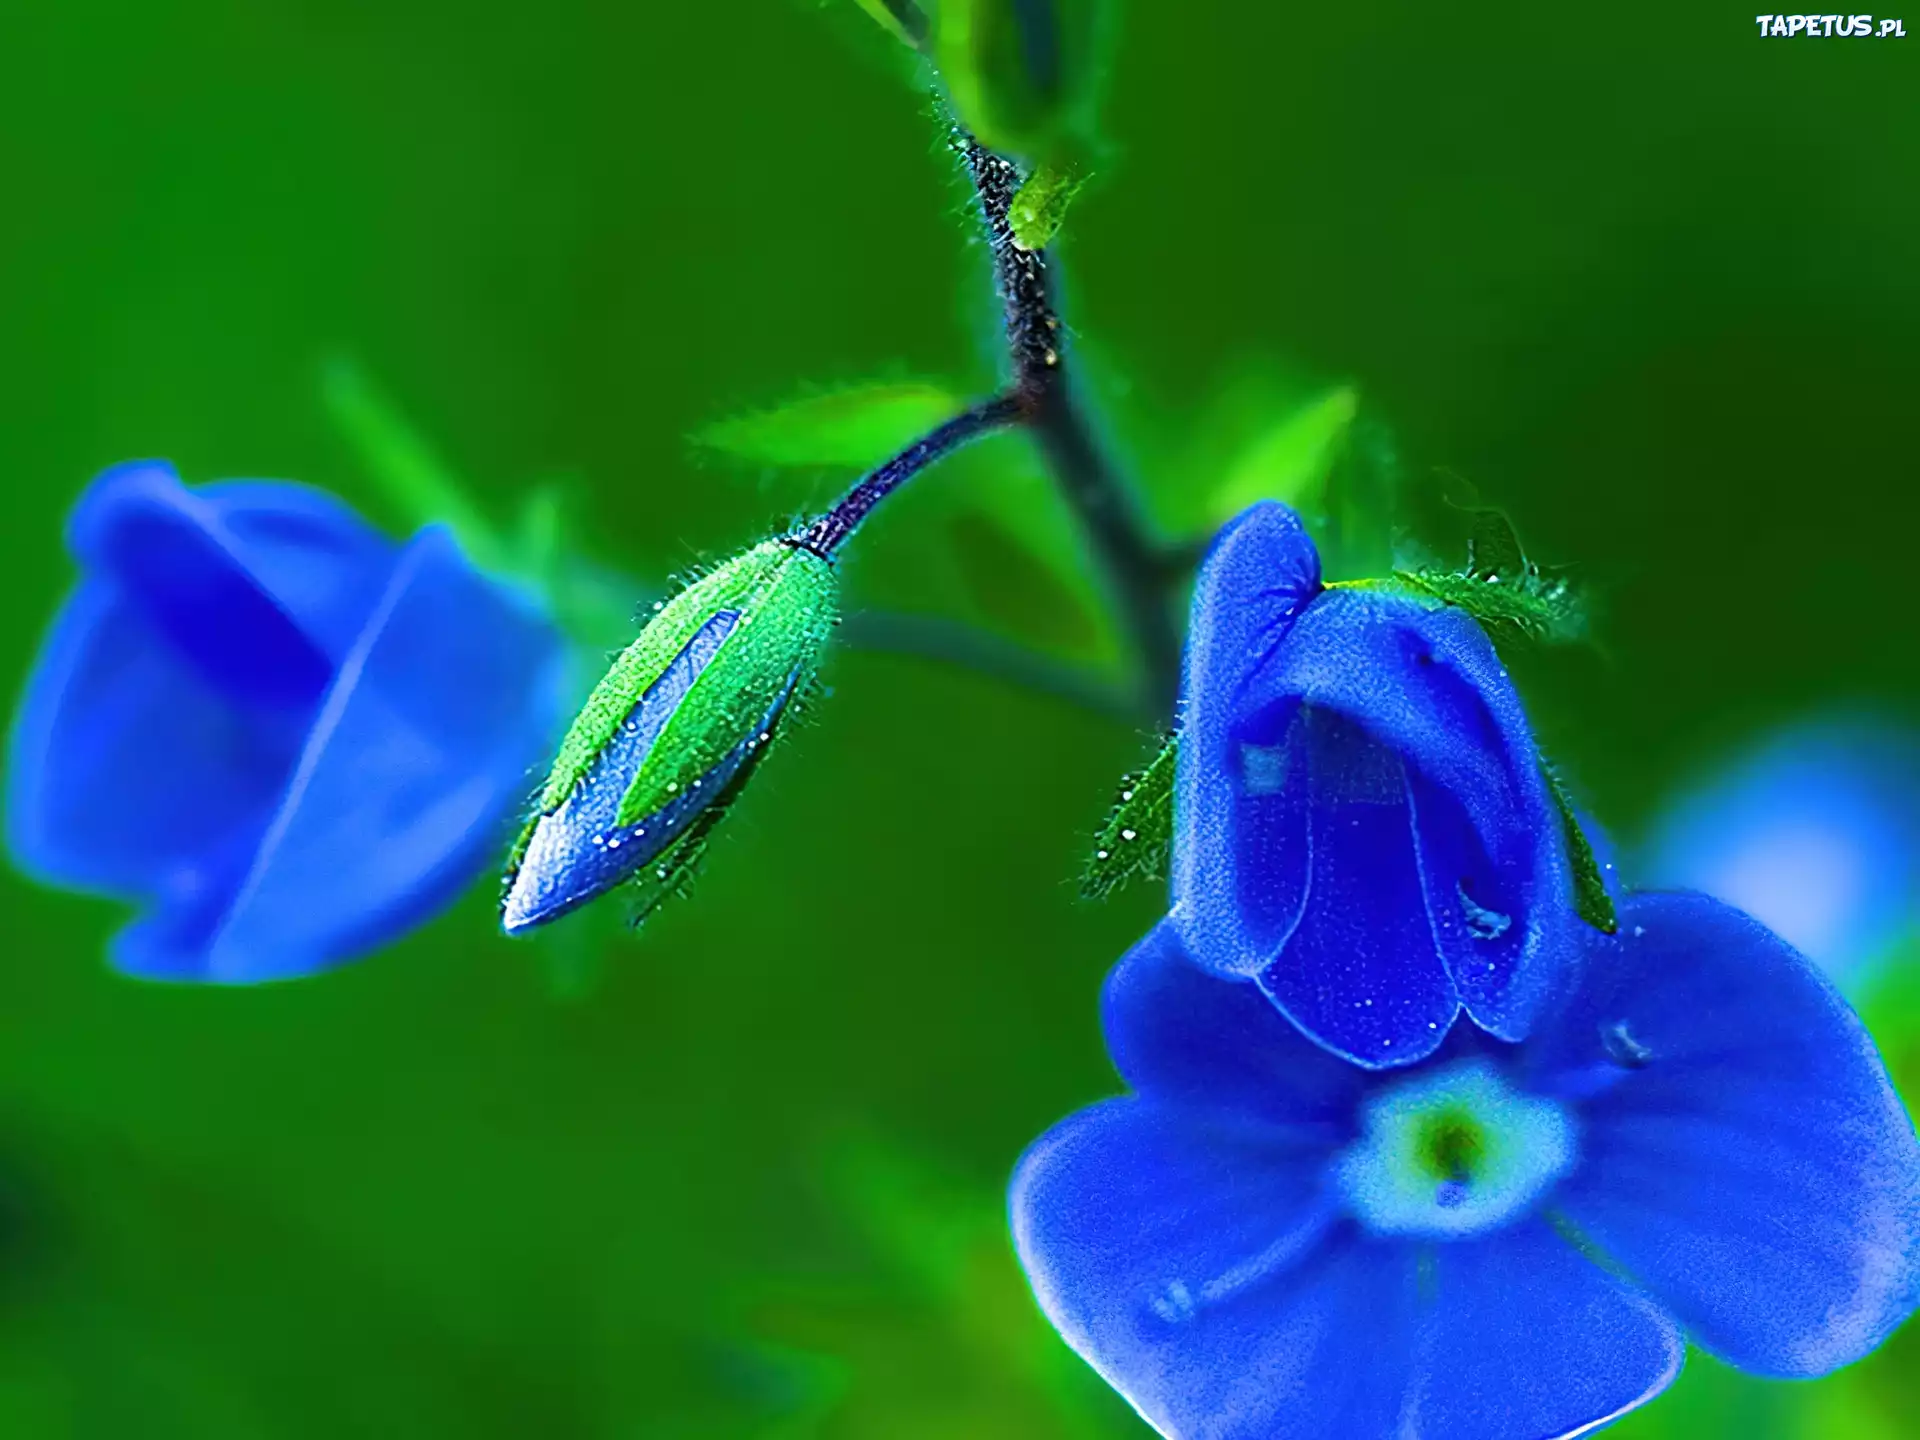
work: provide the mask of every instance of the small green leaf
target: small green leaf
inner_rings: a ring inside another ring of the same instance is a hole
[[[1306,513],[1323,509],[1327,483],[1358,408],[1358,393],[1352,386],[1340,386],[1278,417],[1252,439],[1224,475],[1212,497],[1207,523],[1215,529],[1261,500],[1278,500]]]
[[[1052,242],[1062,226],[1067,209],[1085,183],[1087,177],[1049,165],[1040,165],[1024,183],[1011,202],[1008,216],[1015,244],[1023,250],[1034,251],[1043,249]]]
[[[1202,421],[1183,428],[1190,442],[1150,467],[1173,476],[1151,495],[1159,520],[1168,532],[1197,546],[1260,500],[1278,500],[1299,512],[1320,554],[1323,571],[1330,579],[1384,573],[1394,564],[1393,540],[1398,511],[1400,468],[1392,438],[1355,386],[1302,377],[1269,356],[1240,360],[1211,387]],[[1143,433],[1133,444],[1152,447],[1152,435]]]
[[[1135,879],[1162,880],[1168,875],[1173,828],[1173,789],[1178,747],[1177,736],[1168,736],[1148,766],[1123,780],[1112,814],[1101,832],[1081,878],[1081,895],[1100,900]]]
[[[903,43],[918,49],[928,35],[929,23],[926,15],[913,0],[855,0],[861,9]]]
[[[1575,910],[1582,920],[1603,933],[1614,934],[1618,929],[1617,913],[1597,858],[1578,820],[1571,798],[1554,770],[1542,760],[1541,770],[1560,816],[1570,864],[1573,873]]]
[[[695,433],[697,443],[742,460],[770,466],[867,468],[880,463],[967,407],[964,400],[942,387],[918,382],[879,382],[810,394],[771,409],[734,416],[711,423]]]
[[[328,411],[373,478],[384,489],[412,528],[438,522],[449,525],[469,559],[480,569],[506,574],[511,557],[495,530],[467,500],[464,487],[376,384],[352,361],[341,356],[328,362],[322,372],[322,397]]]

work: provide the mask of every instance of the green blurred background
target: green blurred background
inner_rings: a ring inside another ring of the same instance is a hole
[[[1071,880],[1140,731],[921,660],[847,653],[831,668],[832,695],[731,820],[699,889],[614,953],[585,997],[559,1000],[540,951],[496,938],[485,888],[408,943],[317,981],[233,992],[134,985],[101,962],[117,909],[1,877],[9,926],[0,978],[0,1434],[29,1437],[646,1436],[1123,1436],[1142,1432],[1046,1338],[1004,1247],[999,1189],[1019,1149],[1055,1117],[1114,1088],[1094,1019],[1099,976],[1155,908],[1144,890],[1092,907]],[[1071,214],[1069,307],[1105,414],[1165,503],[1223,378],[1262,360],[1317,383],[1353,382],[1416,474],[1448,466],[1510,511],[1537,557],[1576,564],[1599,598],[1599,649],[1553,652],[1523,674],[1541,733],[1607,826],[1629,839],[1673,783],[1754,727],[1835,698],[1920,707],[1910,585],[1920,387],[1920,41],[1760,40],[1751,17],[1706,6],[1135,4],[1115,55],[1101,173]],[[798,502],[689,446],[702,424],[815,383],[892,373],[987,383],[992,354],[979,252],[918,94],[852,1],[513,5],[438,0],[61,0],[0,15],[1,672],[16,690],[72,570],[58,543],[64,509],[94,471],[129,456],[166,455],[188,479],[275,474],[329,485],[399,527],[318,401],[320,360],[346,351],[395,394],[497,515],[538,475],[569,474],[603,559],[652,578],[751,540]],[[1705,1363],[1622,1434],[1907,1435],[1920,1391],[1903,1341],[1819,1387],[1735,1382]]]

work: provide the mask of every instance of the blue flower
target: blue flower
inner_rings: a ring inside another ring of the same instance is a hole
[[[1074,1114],[1031,1148],[1014,1178],[1011,1213],[1018,1251],[1042,1306],[1066,1339],[1165,1434],[1187,1440],[1408,1437],[1526,1440],[1580,1434],[1650,1399],[1678,1373],[1684,1335],[1738,1367],[1774,1376],[1816,1376],[1870,1352],[1920,1301],[1920,1144],[1860,1022],[1808,962],[1754,922],[1704,896],[1640,894],[1626,900],[1618,937],[1591,932],[1582,983],[1518,1046],[1461,1027],[1437,1056],[1413,1069],[1365,1072],[1309,1044],[1247,983],[1218,980],[1193,965],[1164,923],[1113,970],[1104,993],[1104,1026],[1117,1067],[1136,1093]]]
[[[1801,950],[1844,984],[1863,978],[1920,920],[1920,738],[1900,726],[1863,716],[1830,716],[1796,724],[1772,735],[1678,798],[1655,825],[1643,870],[1652,881],[1698,889],[1745,910]]]
[[[1197,963],[1222,976],[1251,977],[1303,1032],[1341,1056],[1368,1067],[1408,1064],[1437,1050],[1462,1009],[1484,1030],[1505,1040],[1522,1040],[1558,985],[1577,930],[1562,829],[1520,701],[1485,634],[1467,614],[1384,589],[1322,589],[1317,554],[1294,512],[1271,502],[1252,508],[1222,532],[1201,569],[1192,606],[1175,793],[1171,918]]]
[[[53,884],[108,894],[140,906],[142,915],[113,939],[112,960],[126,972],[155,979],[244,982],[303,975],[377,947],[432,916],[486,867],[564,715],[564,655],[559,635],[507,591],[475,572],[438,526],[397,547],[324,492],[281,482],[229,481],[188,489],[164,463],[127,464],[100,475],[71,513],[67,540],[84,573],[47,637],[13,726],[7,801],[7,840],[18,865]]]

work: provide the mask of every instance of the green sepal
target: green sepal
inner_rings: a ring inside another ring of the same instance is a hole
[[[1168,735],[1147,767],[1123,779],[1112,813],[1100,833],[1081,879],[1081,895],[1100,900],[1135,879],[1162,880],[1168,875],[1173,833],[1173,792],[1178,746],[1177,735]]]
[[[1472,614],[1496,641],[1512,639],[1554,643],[1579,639],[1585,634],[1585,614],[1580,598],[1564,578],[1548,578],[1526,557],[1510,522],[1496,509],[1476,509],[1465,567],[1451,571],[1434,568],[1394,571],[1395,578],[1411,590]]]
[[[742,790],[753,772],[771,747],[763,744],[754,750],[719,796],[709,803],[681,836],[649,864],[641,868],[628,883],[624,893],[629,903],[628,927],[637,930],[666,899],[685,895],[694,881],[713,832]]]
[[[1044,164],[1037,168],[1016,193],[1009,206],[1008,217],[1015,245],[1026,251],[1042,250],[1051,243],[1061,228],[1068,208],[1086,182],[1086,176],[1066,169]]]
[[[1559,815],[1573,881],[1575,911],[1580,918],[1595,929],[1610,935],[1618,932],[1617,912],[1596,855],[1577,817],[1571,798],[1553,768],[1542,760],[1541,770]]]
[[[777,541],[767,543],[784,551],[752,594],[739,603],[740,619],[668,720],[623,799],[616,823],[635,825],[699,784],[735,747],[753,740],[756,750],[772,737],[759,728],[770,723],[785,724],[809,695],[838,612],[838,581],[831,564],[812,552]]]
[[[966,408],[966,400],[939,386],[915,381],[882,381],[811,393],[771,408],[716,420],[693,434],[696,443],[742,460],[770,466],[867,468],[886,459]]]
[[[810,686],[837,615],[837,580],[829,562],[782,540],[768,540],[699,577],[666,602],[595,687],[564,738],[535,812],[515,846],[508,870],[510,882],[538,820],[561,807],[636,705],[704,624],[720,611],[738,611],[739,619],[659,734],[622,802],[617,823],[632,824],[655,812],[713,769],[736,746],[752,738],[778,699],[802,696]]]

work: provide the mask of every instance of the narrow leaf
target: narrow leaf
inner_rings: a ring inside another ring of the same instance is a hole
[[[855,0],[861,9],[902,42],[917,48],[925,41],[929,27],[926,15],[913,0]]]
[[[325,407],[374,480],[382,486],[412,528],[437,522],[450,526],[469,558],[481,569],[502,573],[508,568],[509,553],[497,534],[467,499],[464,488],[420,434],[411,427],[397,407],[355,363],[343,357],[330,361],[322,371],[322,393]]]
[[[1327,480],[1358,409],[1358,393],[1352,386],[1340,386],[1276,418],[1256,435],[1231,465],[1215,491],[1208,520],[1211,526],[1218,527],[1260,500],[1277,500],[1308,513],[1322,509]]]
[[[696,442],[744,461],[773,466],[868,468],[886,459],[966,407],[964,400],[943,388],[919,382],[880,382],[807,395],[777,407],[718,420],[695,432]]]
[[[1135,879],[1162,880],[1168,874],[1173,828],[1173,786],[1178,747],[1177,736],[1168,736],[1148,766],[1123,780],[1113,811],[1103,828],[1082,876],[1081,892],[1086,898],[1101,899]]]
[[[1554,770],[1542,760],[1541,769],[1560,815],[1573,877],[1575,909],[1580,918],[1594,928],[1610,935],[1618,931],[1618,921],[1615,906],[1606,886],[1602,869],[1578,819],[1570,796]]]

